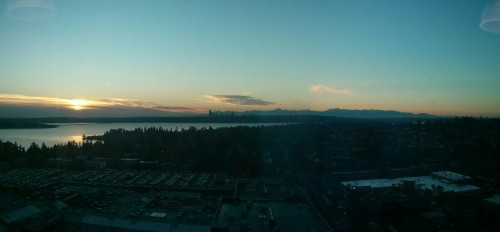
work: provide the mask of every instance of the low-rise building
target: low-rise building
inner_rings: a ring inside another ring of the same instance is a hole
[[[404,177],[389,179],[372,179],[348,181],[341,182],[345,187],[352,191],[365,191],[369,190],[371,191],[397,189],[405,187],[406,188],[412,188],[424,192],[429,191],[434,194],[445,193],[468,193],[480,191],[479,187],[467,184],[462,184],[470,179],[470,177],[451,172],[434,172],[429,176],[424,176]]]

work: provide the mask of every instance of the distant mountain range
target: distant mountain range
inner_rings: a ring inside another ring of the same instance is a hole
[[[114,116],[104,117],[86,117],[83,115],[79,117],[72,116],[64,117],[32,117],[28,118],[10,117],[2,117],[0,114],[0,128],[39,128],[46,127],[45,123],[132,123],[151,122],[174,123],[314,123],[337,122],[353,122],[362,119],[374,119],[407,120],[433,118],[448,118],[445,116],[438,116],[424,113],[416,114],[391,110],[387,111],[381,110],[361,110],[339,109],[332,109],[324,111],[300,110],[292,110],[274,109],[276,110],[250,111],[237,112],[227,111],[214,111],[209,114],[196,114],[169,116],[164,115],[160,116],[140,116],[118,117]]]
[[[216,111],[212,113],[215,116],[219,115],[221,116],[226,115],[243,116],[241,115],[262,116],[317,116],[340,117],[367,118],[437,118],[443,116],[438,116],[425,113],[413,114],[415,113],[402,112],[391,110],[360,110],[342,109],[337,108],[324,111],[300,110],[287,110],[279,109],[264,111],[245,111],[241,112],[221,111]]]

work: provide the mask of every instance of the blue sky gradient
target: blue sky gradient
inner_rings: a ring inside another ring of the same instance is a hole
[[[51,105],[43,100],[33,100],[33,97],[111,102],[109,99],[129,99],[135,102],[147,102],[168,107],[185,107],[197,112],[212,110],[295,109],[324,110],[334,108],[399,110],[408,112],[447,115],[500,116],[500,34],[489,33],[479,28],[484,7],[494,1],[478,0],[412,0],[397,0],[259,1],[220,0],[208,1],[119,0],[115,1],[76,0],[72,1],[54,1],[58,14],[50,19],[35,21],[14,20],[4,14],[0,20],[0,104],[14,104],[5,97],[16,95],[24,105]],[[219,96],[242,96],[271,103],[250,105],[224,99]]]

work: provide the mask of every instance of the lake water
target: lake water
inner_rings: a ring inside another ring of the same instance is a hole
[[[112,129],[122,128],[126,130],[132,130],[136,128],[159,127],[166,129],[187,129],[191,127],[200,128],[217,128],[224,127],[247,126],[255,126],[280,125],[281,123],[228,123],[79,123],[77,124],[52,124],[60,126],[56,128],[36,129],[0,129],[0,139],[3,141],[18,142],[16,143],[27,148],[34,142],[40,145],[44,143],[48,146],[52,146],[61,143],[66,143],[70,141],[82,142],[82,135],[101,135]]]

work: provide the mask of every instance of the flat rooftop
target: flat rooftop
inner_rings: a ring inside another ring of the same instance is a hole
[[[86,224],[90,226],[94,225],[106,228],[121,229],[135,231],[147,231],[156,232],[169,231],[173,232],[178,231],[199,231],[201,232],[206,231],[206,232],[210,231],[210,225],[195,225],[177,224],[165,222],[159,222],[138,220],[134,220],[123,218],[115,218],[99,216],[90,215],[86,215],[81,221],[81,223]]]
[[[25,207],[17,209],[7,213],[1,214],[0,217],[5,223],[11,223],[32,216],[41,212],[43,212],[35,206],[34,205],[30,205]]]
[[[457,173],[449,171],[440,171],[436,172],[433,172],[430,174],[438,178],[442,178],[443,180],[443,181],[452,183],[462,181],[466,181],[471,179],[471,177]]]
[[[442,179],[439,179],[432,176],[418,176],[414,177],[405,177],[390,179],[369,179],[365,180],[345,181],[341,182],[341,184],[354,190],[357,188],[369,187],[373,189],[388,188],[401,185],[406,181],[414,181],[417,188],[423,190],[432,190],[432,186],[439,186],[443,187],[443,192],[453,192],[460,193],[480,190],[480,188],[472,185],[467,185],[455,184],[443,181]]]
[[[278,185],[256,184],[246,184],[239,187],[235,201],[222,201],[213,222],[212,226],[218,228],[229,231],[289,231],[293,232],[314,231],[331,231],[297,186],[286,184]]]
[[[485,199],[485,201],[492,203],[496,205],[499,205],[500,207],[500,194],[496,194],[498,195],[495,195],[489,198]]]

